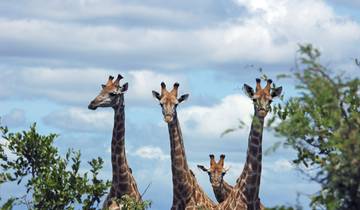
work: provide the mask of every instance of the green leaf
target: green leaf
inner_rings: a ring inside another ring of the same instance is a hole
[[[3,205],[2,207],[1,205],[1,210],[10,210],[12,209],[14,204],[16,203],[14,202],[18,199],[16,198],[11,198],[7,200]]]

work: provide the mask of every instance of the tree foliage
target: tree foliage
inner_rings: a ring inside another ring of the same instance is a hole
[[[292,207],[290,207],[282,205],[283,206],[279,206],[270,208],[266,208],[266,210],[298,210],[296,208]]]
[[[297,83],[296,88],[299,92],[299,96],[290,98],[284,105],[279,104],[275,106],[273,110],[276,114],[270,122],[277,122],[276,118],[280,119],[279,123],[272,124],[276,133],[280,136],[285,137],[284,145],[293,148],[297,153],[297,157],[293,162],[299,166],[313,180],[321,184],[321,190],[317,194],[313,196],[311,204],[313,208],[340,209],[347,209],[351,210],[360,209],[360,96],[360,82],[359,78],[351,78],[342,73],[336,74],[326,67],[320,64],[320,52],[309,45],[301,45],[299,50],[300,60],[297,71],[293,75]]]
[[[10,133],[7,127],[0,126],[3,140],[0,145],[0,165],[1,169],[0,178],[0,184],[6,182],[15,182],[19,185],[24,182],[27,191],[26,194],[31,194],[31,199],[27,201],[27,196],[13,198],[4,204],[3,209],[11,209],[12,204],[25,204],[28,209],[73,209],[80,206],[84,209],[96,209],[109,186],[110,182],[98,178],[99,172],[102,168],[103,160],[99,157],[88,162],[91,168],[90,172],[80,173],[80,151],[68,150],[65,157],[61,157],[58,151],[53,145],[57,134],[41,135],[36,131],[36,124],[32,124],[29,131],[25,131],[14,133]]]
[[[120,198],[113,198],[112,200],[119,206],[121,210],[143,210],[148,208],[151,207],[151,201],[146,200],[144,201],[138,201],[131,197],[127,195],[125,195]]]

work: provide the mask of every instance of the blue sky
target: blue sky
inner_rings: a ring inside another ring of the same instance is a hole
[[[94,98],[109,75],[121,73],[129,84],[129,89],[125,96],[126,104],[126,143],[129,161],[141,191],[150,183],[152,184],[144,198],[154,201],[152,209],[167,209],[171,206],[172,192],[168,134],[158,103],[151,97],[151,90],[159,90],[161,80],[169,84],[180,82],[180,93],[190,93],[189,100],[178,107],[188,161],[202,187],[214,198],[206,175],[195,168],[196,164],[208,164],[208,154],[226,154],[226,165],[232,167],[225,179],[232,184],[241,172],[246,151],[249,127],[220,139],[221,132],[230,127],[236,127],[239,118],[249,124],[253,105],[240,89],[244,83],[254,85],[260,67],[279,84],[283,86],[286,97],[297,95],[292,80],[275,80],[275,76],[280,73],[289,73],[294,67],[298,43],[312,43],[323,52],[322,62],[337,71],[344,70],[348,75],[359,76],[359,70],[353,64],[352,58],[360,56],[360,4],[355,0],[340,1],[308,0],[223,0],[174,1],[56,0],[50,1],[30,0],[0,1],[0,114],[3,123],[15,131],[27,128],[33,122],[37,122],[40,130],[44,134],[52,132],[61,134],[56,143],[62,153],[70,147],[81,150],[84,168],[87,160],[99,156],[104,158],[106,164],[101,176],[107,178],[111,176],[110,153],[110,144],[113,114],[111,109],[87,110],[88,102]],[[265,206],[295,203],[297,192],[307,195],[317,191],[318,186],[306,180],[290,163],[295,154],[291,150],[282,149],[263,158],[263,172],[260,195]],[[9,185],[3,185],[0,191],[0,197],[23,194],[22,189]],[[265,150],[280,139],[266,130],[263,137]],[[306,206],[309,201],[306,196],[301,196],[301,202]]]

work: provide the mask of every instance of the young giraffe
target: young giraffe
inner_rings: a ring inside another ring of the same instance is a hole
[[[102,85],[102,89],[99,95],[89,104],[88,109],[94,110],[99,107],[112,107],[115,113],[114,120],[114,124],[112,136],[111,149],[112,175],[112,186],[103,206],[104,209],[119,209],[116,203],[111,201],[112,198],[120,198],[126,194],[138,200],[142,200],[138,190],[137,185],[127,162],[125,151],[125,136],[124,138],[125,130],[124,93],[128,88],[128,83],[126,83],[121,87],[119,83],[122,77],[119,73],[117,80],[113,81],[114,77],[110,76],[106,84],[107,85]]]
[[[178,90],[179,84],[175,83],[171,92],[167,91],[165,83],[161,82],[161,94],[155,91],[152,91],[154,97],[159,100],[161,106],[165,121],[168,125],[168,127],[170,138],[172,171],[173,189],[173,201],[171,209],[174,210],[182,210],[187,209],[192,210],[204,208],[207,209],[213,209],[215,205],[213,201],[205,194],[198,184],[193,172],[189,169],[186,158],[182,135],[177,115],[176,108],[178,104],[179,104],[188,98],[188,93],[178,98]]]
[[[210,182],[213,188],[214,193],[216,198],[219,203],[223,202],[230,194],[234,187],[226,182],[223,178],[226,173],[229,169],[225,169],[224,166],[224,162],[225,156],[223,153],[220,157],[220,160],[216,164],[214,155],[210,155],[210,168],[208,169],[202,165],[198,165],[198,168],[208,173],[210,180]],[[260,202],[260,208],[261,210],[265,210],[265,208]]]
[[[259,196],[259,192],[261,173],[262,149],[262,138],[264,119],[270,109],[270,106],[272,99],[280,95],[282,91],[282,87],[279,87],[271,91],[271,80],[267,80],[267,85],[263,90],[260,86],[261,80],[256,78],[256,92],[249,86],[245,84],[244,88],[247,94],[254,102],[254,115],[249,136],[248,143],[247,158],[242,173],[232,191],[227,199],[219,205],[220,209],[227,209],[231,210],[238,209],[258,210],[261,206]]]
[[[197,167],[205,172],[209,175],[210,182],[212,186],[216,199],[219,203],[223,202],[228,196],[232,190],[234,188],[226,182],[223,178],[228,170],[224,168],[224,162],[225,156],[223,153],[220,157],[220,159],[216,164],[215,158],[216,157],[212,154],[209,155],[210,159],[210,168],[208,169],[202,165],[198,165]]]

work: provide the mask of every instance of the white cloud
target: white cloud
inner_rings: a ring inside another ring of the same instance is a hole
[[[3,70],[0,77],[4,82],[0,84],[1,89],[6,90],[1,92],[0,96],[5,97],[33,99],[46,98],[57,102],[82,104],[87,105],[91,98],[96,94],[95,90],[100,89],[100,84],[106,80],[107,76],[107,72],[101,69],[68,69],[60,68],[54,69],[45,67],[43,68],[28,68],[17,70]],[[95,91],[92,94],[91,91]]]
[[[301,0],[283,0],[279,1],[273,0],[268,1],[262,0],[257,0],[253,1],[247,0],[236,0],[240,5],[247,8],[251,15],[250,17],[245,19],[245,23],[251,26],[255,25],[266,31],[267,36],[264,40],[269,40],[273,46],[266,50],[268,53],[279,54],[276,50],[285,47],[284,50],[288,49],[286,53],[281,56],[282,59],[291,59],[294,50],[294,46],[298,43],[308,42],[313,43],[323,49],[323,51],[333,59],[345,59],[349,54],[359,52],[352,44],[360,42],[360,27],[359,23],[342,17],[337,15],[333,9],[323,1]],[[255,34],[258,34],[255,29]]]
[[[294,168],[290,161],[288,160],[282,159],[280,159],[276,161],[275,162],[271,168],[276,172],[286,172],[292,170]]]
[[[124,1],[108,0],[54,0],[50,2],[44,2],[40,0],[19,0],[19,4],[26,5],[26,9],[7,2],[1,2],[0,5],[9,9],[7,10],[16,10],[20,14],[43,19],[61,21],[72,21],[72,22],[97,18],[121,18],[125,19],[126,18],[131,19],[134,21],[138,20],[147,21],[156,21],[160,22],[167,18],[171,17],[169,21],[175,24],[185,20],[189,20],[196,17],[189,12],[177,10],[174,11],[174,8],[167,8],[162,5],[157,6],[155,5],[152,6],[134,2],[129,3]]]
[[[269,63],[292,63],[298,43],[310,42],[321,48],[329,58],[338,61],[358,53],[358,46],[360,42],[360,26],[358,22],[340,16],[328,5],[324,1],[302,0],[267,0],[237,0],[239,7],[245,7],[250,14],[246,17],[239,14],[238,18],[203,27],[187,29],[173,29],[158,27],[149,28],[141,27],[127,28],[119,26],[105,25],[86,25],[79,23],[60,22],[32,19],[0,19],[0,45],[12,43],[11,54],[19,56],[34,56],[58,58],[67,60],[75,58],[75,61],[82,61],[87,63],[100,62],[104,64],[111,63],[122,63],[129,66],[139,66],[143,68],[158,66],[164,68],[175,68],[195,66],[207,66],[215,64],[246,62]],[[165,11],[161,16],[172,17],[174,13]],[[28,49],[30,53],[24,53],[24,48]],[[112,8],[120,7],[112,4]],[[125,8],[127,12],[132,8]],[[11,52],[5,51],[5,55]],[[184,22],[190,24],[189,20]],[[74,56],[69,57],[69,53]]]
[[[168,159],[171,157],[168,155],[164,154],[164,153],[161,149],[161,148],[153,146],[144,146],[137,149],[137,150],[132,153],[132,154],[140,157],[146,159],[154,159],[163,160]]]
[[[357,0],[326,0],[327,2],[332,3],[339,4],[336,6],[344,6],[349,8],[347,9],[352,9],[357,10],[360,6],[360,2]]]
[[[9,113],[5,114],[4,115],[0,117],[1,123],[3,125],[11,127],[16,127],[25,125],[26,121],[26,115],[24,110],[20,109],[12,109]]]
[[[185,79],[182,75],[167,74],[157,73],[153,71],[147,70],[141,70],[137,71],[130,71],[129,74],[130,86],[128,94],[129,99],[136,100],[148,100],[152,99],[151,90],[160,91],[160,83],[164,81],[170,90],[175,82],[179,82],[183,89],[187,87],[187,83]]]
[[[227,96],[221,100],[221,102],[215,105],[209,107],[205,106],[193,106],[179,110],[179,114],[182,127],[185,133],[193,135],[201,136],[207,138],[219,137],[221,133],[227,129],[237,127],[239,124],[239,120],[245,121],[245,124],[249,126],[251,122],[251,118],[250,114],[253,113],[253,108],[252,101],[248,98],[244,96],[236,94]],[[241,134],[245,134],[247,131],[247,129],[240,130]]]
[[[39,99],[44,98],[64,104],[76,104],[86,107],[91,100],[100,92],[100,85],[106,83],[109,74],[115,76],[120,72],[124,77],[121,83],[129,82],[129,87],[126,97],[127,102],[139,104],[152,99],[151,90],[160,90],[160,82],[164,81],[171,87],[175,81],[180,82],[181,85],[186,87],[187,84],[183,76],[174,74],[165,74],[159,73],[149,70],[140,70],[120,71],[101,69],[86,69],[64,68],[27,68],[19,70],[3,70],[0,79],[5,82],[0,83],[0,88],[7,91],[0,91],[0,97],[8,98],[35,99]]]
[[[113,63],[131,66],[140,66],[146,68],[147,62],[153,66],[160,66],[169,68],[180,65],[177,61],[190,59],[194,61],[204,54],[201,39],[201,37],[195,37],[192,32],[161,29],[133,28],[126,28],[100,25],[94,26],[53,22],[41,20],[18,20],[0,19],[0,30],[5,30],[0,35],[0,46],[10,43],[13,45],[11,51],[4,53],[27,57],[53,58],[57,59],[76,60],[73,62],[93,63]],[[27,48],[33,53],[25,54],[23,48]],[[192,50],[188,51],[190,45]],[[74,55],[71,57],[67,56],[70,54]]]
[[[44,118],[44,122],[49,125],[52,126],[63,129],[75,131],[84,131],[88,132],[99,131],[109,131],[112,129],[113,119],[113,115],[112,110],[107,111],[101,110],[92,111],[85,108],[84,109],[78,108],[70,108],[68,109],[54,112],[49,114]]]

